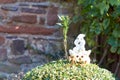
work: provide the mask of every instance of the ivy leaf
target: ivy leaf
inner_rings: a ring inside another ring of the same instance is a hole
[[[86,40],[88,43],[87,44],[91,47],[93,47],[95,45],[95,41],[93,40],[88,39],[90,38],[86,38]]]
[[[99,2],[98,7],[100,10],[101,15],[103,15],[106,10],[107,12],[109,8],[109,4],[107,4],[103,2],[101,3],[100,4]]]
[[[111,47],[110,50],[113,54],[114,53],[117,51],[117,47]]]
[[[112,6],[115,5],[120,5],[120,0],[109,0],[109,2]]]
[[[119,38],[120,38],[120,27],[116,27],[113,31],[112,34],[114,37]]]
[[[109,25],[110,23],[110,19],[106,19],[103,21],[103,26],[105,30]]]
[[[100,22],[99,24],[97,20],[95,20],[91,23],[90,28],[90,32],[93,32],[98,35],[100,34],[102,30],[101,24]]]
[[[118,47],[120,47],[120,40],[118,40]]]
[[[109,3],[113,6],[116,2],[116,0],[109,0]]]
[[[120,13],[120,6],[116,6],[118,7],[115,7],[115,12],[118,16]]]
[[[95,0],[89,0],[89,4],[91,4],[95,2]]]
[[[120,47],[117,52],[119,55],[120,53]]]
[[[101,30],[100,26],[98,27],[96,27],[95,32],[98,36],[101,32]]]
[[[73,17],[72,21],[75,23],[79,22],[77,21],[82,21],[82,17],[81,16],[77,16],[77,15]]]
[[[112,36],[108,39],[107,43],[108,41],[108,44],[112,46],[113,47],[117,47],[118,45],[118,40]]]
[[[85,1],[83,0],[77,0],[79,1],[76,3],[81,4]]]

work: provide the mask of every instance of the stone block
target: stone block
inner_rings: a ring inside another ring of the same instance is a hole
[[[44,2],[48,0],[46,0],[19,0],[19,2]]]
[[[30,6],[30,4],[24,3],[19,3],[19,6]]]
[[[9,65],[8,64],[0,63],[0,71],[2,72],[11,73],[15,73],[19,71],[21,69],[17,66]]]
[[[63,8],[61,9],[62,13],[63,14],[69,14],[70,12],[68,8]]]
[[[0,51],[0,61],[4,61],[7,60],[7,50],[3,48],[1,48]]]
[[[21,11],[26,13],[30,13],[41,14],[45,14],[46,12],[47,11],[43,8],[33,9],[35,8],[21,8]]]
[[[6,39],[17,39],[19,37],[17,36],[12,36],[14,35],[10,36],[12,35],[8,35],[7,34]]]
[[[24,45],[24,40],[22,40],[16,39],[15,41],[14,39],[11,45],[11,48],[12,54],[16,55],[20,55],[24,54],[24,52],[25,48],[24,50],[25,43]]]
[[[14,3],[18,0],[0,0],[0,4],[12,3]]]
[[[39,24],[44,25],[45,23],[45,18],[44,17],[40,17],[40,21]]]
[[[57,17],[58,13],[58,8],[56,7],[52,7],[54,6],[50,7],[48,10],[47,19],[47,25],[52,26],[54,26],[58,21],[58,15]]]
[[[37,27],[31,26],[33,27],[27,26],[21,26],[6,28],[8,27],[2,27],[1,25],[0,30],[0,32],[7,33],[16,34],[14,33],[19,34],[17,33],[22,34],[35,34],[33,35],[37,34],[38,36],[38,34],[43,35],[51,35],[58,31],[58,29],[50,28],[41,27]]]
[[[38,4],[33,4],[32,7],[43,8],[48,8],[48,5],[44,5]]]
[[[2,7],[1,5],[1,9],[9,11],[17,11],[18,9],[18,7],[14,6],[3,5]]]
[[[5,38],[2,36],[0,36],[0,45],[1,45],[5,43]]]
[[[13,21],[18,22],[28,23],[33,24],[37,22],[37,16],[35,15],[20,15],[16,16],[13,16],[12,19]]]
[[[55,39],[50,40],[52,39],[46,39],[48,40],[42,39],[40,40],[35,43],[36,45],[36,49],[37,49],[45,53],[46,54],[53,54],[57,52],[63,48],[60,47],[63,47],[61,42],[57,41],[52,41]]]
[[[1,22],[5,19],[6,15],[5,16],[4,12],[0,11],[0,20]]]
[[[46,43],[48,44],[44,43],[45,54],[46,52],[46,54],[50,54],[55,55],[53,54],[57,52],[61,49],[61,45],[63,45],[59,42],[52,42],[50,43]]]
[[[20,64],[28,64],[32,63],[32,61],[30,57],[28,56],[22,56],[18,57],[9,59],[7,60],[11,63],[22,65]]]
[[[8,74],[1,72],[0,73],[0,80],[7,80],[7,78]]]
[[[43,63],[47,63],[48,61],[47,57],[44,55],[34,55],[32,58],[32,62],[36,63],[37,62]]]

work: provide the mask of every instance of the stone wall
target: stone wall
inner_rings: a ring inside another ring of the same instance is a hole
[[[56,3],[50,2],[47,0],[0,0],[0,80],[9,76],[9,74],[14,73],[25,72],[38,65],[41,65],[50,61],[51,60],[51,56],[50,55],[56,56],[60,56],[63,47],[62,42],[62,36],[61,29],[55,24],[58,22],[58,18],[57,15],[63,15],[67,14],[67,10],[61,7],[60,6],[60,5]]]

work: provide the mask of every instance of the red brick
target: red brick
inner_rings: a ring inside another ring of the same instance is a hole
[[[37,16],[35,15],[19,15],[17,16],[13,16],[12,20],[18,22],[28,23],[33,24],[37,22]]]
[[[0,0],[0,4],[2,4],[5,3],[3,4],[8,3],[14,3],[18,0]]]
[[[33,9],[35,8],[21,8],[21,11],[26,13],[30,13],[41,14],[45,14],[46,12],[47,11],[43,8]]]
[[[0,37],[0,45],[4,44],[5,40],[5,38],[1,36]]]
[[[51,28],[37,27],[33,27],[23,26],[9,27],[10,28],[0,26],[0,32],[6,33],[17,34],[15,33],[22,34],[36,34],[47,35],[51,35],[57,31],[59,30],[57,29]]]
[[[51,26],[55,25],[58,21],[58,17],[57,16],[58,12],[58,8],[56,7],[51,6],[48,11],[47,18],[47,23],[50,27]]]
[[[47,0],[20,0],[20,2],[45,2]]]
[[[40,8],[44,8],[44,9],[48,8],[48,5],[44,5],[38,4],[33,4],[32,7]]]

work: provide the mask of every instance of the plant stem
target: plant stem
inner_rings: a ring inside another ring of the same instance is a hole
[[[102,63],[107,54],[108,48],[108,46],[107,46],[104,51],[103,55],[98,65],[100,66]]]
[[[65,58],[68,59],[68,55],[67,48],[67,39],[64,39],[64,46],[65,54]]]
[[[116,76],[120,66],[120,58],[119,56],[119,61],[116,67],[115,71],[114,75],[115,73],[115,77]]]

